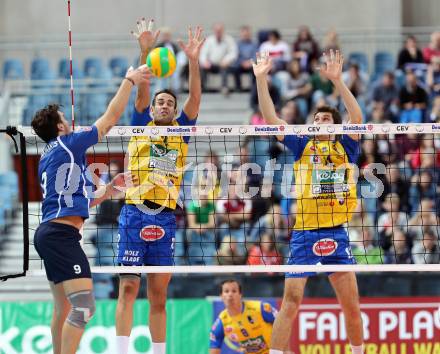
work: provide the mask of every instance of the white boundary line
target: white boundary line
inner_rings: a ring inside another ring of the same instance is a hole
[[[302,272],[395,272],[440,272],[440,264],[378,264],[376,265],[270,265],[257,265],[253,266],[245,265],[223,266],[114,266],[92,267],[92,273],[173,273],[178,274],[182,273],[186,274],[209,273],[269,273]],[[45,275],[45,270],[29,270],[26,275],[33,276],[40,276]]]
[[[245,125],[234,125],[224,126],[220,125],[210,126],[191,126],[187,127],[163,126],[114,126],[106,136],[111,137],[152,136],[257,136],[280,135],[316,135],[367,134],[436,134],[440,133],[440,123],[422,123],[420,124],[348,124],[318,125],[263,125],[259,126]],[[26,136],[36,136],[31,127],[27,126],[18,126],[18,130]],[[76,130],[79,131],[83,128],[78,126]]]

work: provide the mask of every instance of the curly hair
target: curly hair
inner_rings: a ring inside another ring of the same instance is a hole
[[[37,111],[32,120],[31,125],[35,132],[41,139],[47,143],[58,136],[58,129],[57,124],[61,122],[61,118],[59,112],[59,105],[55,104],[50,104],[38,111]]]
[[[318,108],[317,108],[314,114],[314,118],[315,117],[317,113],[321,113],[323,112],[327,113],[331,113],[334,121],[334,124],[342,124],[342,118],[338,110],[330,106],[322,106]]]

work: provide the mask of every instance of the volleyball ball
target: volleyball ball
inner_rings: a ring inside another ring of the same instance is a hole
[[[175,56],[173,52],[167,48],[163,47],[159,47],[154,49],[148,54],[146,62],[147,65],[150,69],[154,76],[161,78],[165,78],[170,76],[174,73],[176,66],[176,60]]]

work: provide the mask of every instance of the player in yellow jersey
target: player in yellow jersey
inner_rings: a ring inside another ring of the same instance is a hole
[[[313,137],[292,135],[277,137],[293,154],[294,158],[295,185],[297,193],[297,208],[296,223],[291,237],[289,264],[351,264],[356,263],[351,253],[348,236],[344,226],[351,218],[357,204],[356,185],[353,174],[359,153],[359,135],[332,136],[320,135]],[[354,272],[339,272],[328,275],[330,282],[335,291],[345,317],[347,335],[354,354],[363,354],[363,332],[356,278]],[[283,300],[281,308],[274,325],[270,354],[281,354],[287,346],[293,319],[297,314],[303,295],[308,276],[314,273],[287,273]],[[322,75],[329,79],[338,91],[347,110],[350,124],[362,124],[362,114],[359,104],[341,78],[343,58],[339,51],[331,51],[323,56],[325,62],[320,69]],[[277,117],[268,89],[267,76],[271,69],[271,62],[266,53],[259,53],[253,68],[257,84],[259,103],[263,116],[268,124],[283,125],[287,123]],[[322,107],[314,113],[314,124],[341,124],[342,120],[339,112],[331,107]]]
[[[229,341],[237,345],[243,353],[264,354],[269,353],[269,349],[273,323],[277,312],[269,303],[258,301],[242,301],[242,289],[240,283],[235,280],[224,280],[221,285],[221,297],[225,305],[225,309],[219,315],[212,326],[210,334],[210,354],[219,354],[224,341]]]
[[[188,137],[175,136],[171,137],[159,137],[146,136],[131,138],[128,148],[129,155],[128,169],[139,178],[140,186],[126,190],[126,202],[120,214],[119,223],[118,262],[125,266],[152,265],[173,265],[173,245],[176,226],[174,211],[179,192],[187,151]],[[178,116],[177,99],[174,93],[168,90],[163,90],[156,93],[150,106],[150,94],[148,85],[139,86],[131,125],[170,126],[182,129],[196,124],[201,98],[201,84],[198,59],[203,41],[201,28],[197,27],[194,33],[189,28],[187,44],[179,43],[189,62],[189,96],[184,105],[182,112]],[[166,312],[165,308],[168,285],[172,274],[147,274],[147,295],[150,305],[149,324],[152,340],[153,354],[166,354]],[[129,349],[129,340],[133,319],[133,306],[138,293],[140,282],[140,274],[123,274],[120,278],[119,294],[116,315],[117,354],[127,354]],[[143,18],[138,24],[138,33],[135,33],[141,50],[140,62],[145,62],[148,53],[153,47],[159,32],[152,32],[153,20],[147,25]]]

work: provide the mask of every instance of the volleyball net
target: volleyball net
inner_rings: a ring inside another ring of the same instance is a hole
[[[440,183],[440,135],[440,124],[373,124],[343,125],[249,126],[140,127],[126,126],[114,127],[106,138],[88,150],[88,178],[91,184],[98,186],[108,182],[113,176],[131,166],[132,173],[140,175],[141,183],[130,197],[143,213],[156,213],[161,210],[175,209],[176,225],[173,243],[174,252],[173,265],[164,267],[123,267],[118,259],[119,223],[121,209],[128,198],[128,191],[121,191],[120,195],[104,202],[92,211],[83,229],[83,246],[92,266],[92,271],[100,273],[151,272],[200,273],[237,272],[263,273],[317,271],[322,272],[347,271],[440,271],[440,201],[437,196]],[[290,252],[289,244],[293,228],[300,229],[311,220],[323,231],[342,222],[349,236],[349,244],[344,251],[356,261],[357,265],[324,265],[330,259],[337,260],[340,245],[327,232],[308,250],[304,239],[304,252],[311,252],[322,260],[313,266],[287,265]],[[42,218],[40,201],[30,202],[28,231],[31,237],[30,274],[41,274],[44,266],[32,246],[32,237]],[[277,140],[276,136],[308,137],[312,144],[304,151],[301,159]],[[26,138],[26,156],[38,158],[46,145],[27,127],[19,127]],[[355,162],[339,151],[341,136],[360,134],[359,147],[353,154]],[[144,226],[139,234],[139,243],[161,240],[164,231],[150,223]],[[39,188],[36,171],[27,171],[35,183],[30,189]],[[188,138],[186,162],[178,156],[184,150]],[[333,154],[346,157],[343,164],[337,163]],[[138,153],[138,163],[134,166],[129,156]],[[151,210],[151,201],[160,206],[159,210]],[[135,254],[124,254],[127,258],[140,256]]]

